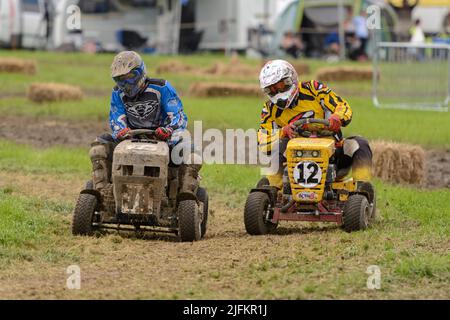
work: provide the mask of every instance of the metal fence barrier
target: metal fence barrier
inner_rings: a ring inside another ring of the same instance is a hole
[[[423,44],[380,42],[376,45],[373,57],[373,102],[376,107],[430,110],[437,111],[448,111],[450,99],[450,45],[442,44]]]

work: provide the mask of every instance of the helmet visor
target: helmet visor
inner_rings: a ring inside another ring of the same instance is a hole
[[[286,92],[292,87],[293,83],[291,79],[289,78],[285,78],[274,84],[264,88],[264,93],[271,97],[272,97],[280,93]]]
[[[117,85],[125,94],[129,95],[133,95],[134,91],[135,93],[138,88],[139,82],[141,80],[142,76],[141,72],[137,69],[135,69],[130,72],[124,75],[118,76],[113,78]]]
[[[140,75],[139,71],[135,69],[128,73],[127,74],[115,77],[112,79],[115,81],[119,87],[123,86],[127,84],[132,84],[136,83],[140,76]]]

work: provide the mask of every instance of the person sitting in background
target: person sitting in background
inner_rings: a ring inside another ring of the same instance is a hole
[[[339,36],[337,32],[333,31],[328,34],[325,38],[324,44],[325,52],[327,57],[327,61],[332,62],[330,61],[335,61],[339,60],[340,45],[339,40]]]
[[[303,45],[300,38],[290,31],[289,31],[284,34],[280,48],[286,52],[289,55],[296,59],[300,56],[300,53],[303,47]]]

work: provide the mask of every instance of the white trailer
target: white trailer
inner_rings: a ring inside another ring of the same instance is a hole
[[[82,11],[81,22],[84,39],[94,41],[100,44],[102,48],[108,51],[116,51],[124,49],[119,41],[118,31],[128,30],[135,32],[141,37],[147,40],[146,44],[152,44],[157,42],[158,35],[157,24],[157,10],[152,6],[149,5],[144,7],[123,6],[111,7],[101,12],[83,10],[83,6],[81,6]],[[101,2],[100,0],[96,2]]]
[[[248,48],[249,42],[249,29],[263,25],[268,28],[276,15],[277,9],[277,0],[196,0],[196,30],[199,31],[203,30],[203,37],[198,48],[206,50],[244,50]]]
[[[0,46],[19,48],[41,48],[44,43],[47,27],[47,23],[45,19],[45,6],[43,0],[0,0]]]

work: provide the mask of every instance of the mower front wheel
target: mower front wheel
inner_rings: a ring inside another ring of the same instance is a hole
[[[202,223],[197,202],[194,200],[184,200],[179,202],[178,209],[178,225],[179,229],[178,233],[180,241],[185,242],[189,242],[196,241],[201,239],[201,225]]]
[[[72,235],[91,235],[93,232],[93,221],[95,210],[97,206],[97,199],[94,195],[88,194],[80,194],[73,213],[72,230]]]
[[[244,220],[245,228],[248,234],[253,235],[263,235],[268,233],[276,229],[277,225],[268,220],[270,214],[271,206],[269,197],[266,193],[262,192],[253,192],[248,195],[244,211]]]

